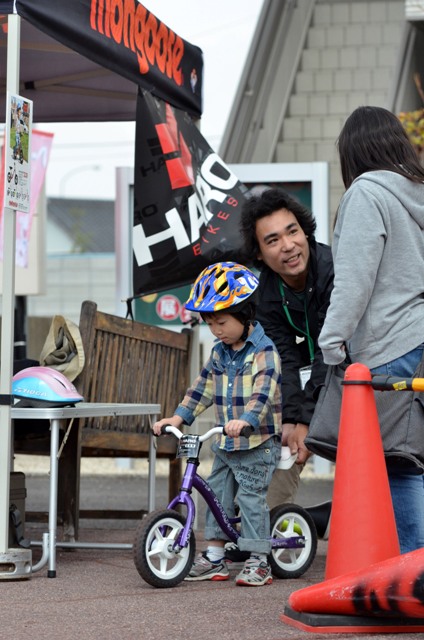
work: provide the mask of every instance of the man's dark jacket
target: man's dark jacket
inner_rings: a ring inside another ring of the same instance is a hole
[[[324,381],[327,366],[323,362],[322,355],[317,342],[329,304],[334,275],[331,248],[312,239],[310,243],[310,255],[308,276],[305,290],[309,331],[314,343],[314,357],[311,376],[303,391],[300,384],[299,368],[310,365],[308,345],[305,335],[291,326],[283,308],[283,302],[279,286],[280,277],[273,271],[264,265],[260,276],[259,297],[256,318],[262,325],[267,335],[273,340],[280,354],[282,367],[282,395],[283,403],[282,422],[310,424],[316,401],[314,393]],[[285,297],[290,316],[294,326],[306,331],[304,303],[289,287],[285,286]]]

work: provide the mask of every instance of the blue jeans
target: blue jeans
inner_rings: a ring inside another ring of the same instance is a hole
[[[209,484],[230,518],[235,517],[235,497],[240,510],[241,526],[241,537],[238,541],[238,545],[241,550],[269,554],[271,550],[269,508],[266,500],[267,490],[280,455],[281,447],[281,438],[272,437],[254,449],[239,451],[227,452],[221,449],[214,443],[211,448],[215,456],[211,473],[208,479]],[[218,525],[210,510],[206,510],[205,540],[228,540]]]
[[[401,553],[405,553],[424,547],[424,476],[404,473],[398,473],[389,471],[389,481]],[[413,376],[423,356],[424,344],[397,359],[371,370],[371,374],[378,374],[411,377]]]

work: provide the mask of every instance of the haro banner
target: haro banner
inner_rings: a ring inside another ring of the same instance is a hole
[[[212,263],[224,260],[241,260],[242,250],[239,226],[240,211],[245,199],[246,188],[222,160],[210,147],[189,115],[152,96],[147,92],[139,90],[137,104],[134,191],[133,263],[133,289],[135,297],[193,283],[202,269]]]
[[[31,138],[33,105],[31,101],[20,96],[7,93],[6,119],[5,158],[4,195],[3,206],[26,213],[30,213],[31,150]]]

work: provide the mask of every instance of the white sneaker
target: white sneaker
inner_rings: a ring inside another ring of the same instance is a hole
[[[245,563],[243,570],[236,576],[236,585],[243,586],[262,586],[267,584],[271,584],[273,580],[269,564],[260,560],[259,558],[251,557]]]

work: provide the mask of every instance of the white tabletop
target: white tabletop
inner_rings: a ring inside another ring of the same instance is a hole
[[[91,417],[116,416],[121,415],[134,415],[159,414],[161,409],[159,404],[115,403],[96,403],[80,402],[74,406],[49,408],[39,407],[35,408],[29,407],[18,407],[16,406],[11,408],[11,419],[48,419],[50,420],[59,419]]]

